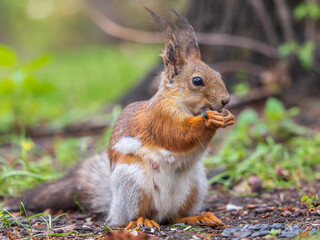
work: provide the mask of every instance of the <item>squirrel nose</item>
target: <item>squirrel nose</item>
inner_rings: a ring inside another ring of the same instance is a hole
[[[223,105],[227,105],[228,104],[230,100],[230,96],[229,95],[224,97],[223,97],[221,101],[221,102]]]

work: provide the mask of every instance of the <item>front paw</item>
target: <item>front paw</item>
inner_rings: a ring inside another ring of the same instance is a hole
[[[202,115],[205,120],[205,124],[207,128],[211,129],[224,128],[230,125],[233,125],[235,120],[235,118],[233,114],[229,111],[225,109],[224,108],[221,112],[209,110],[204,110],[202,111]]]

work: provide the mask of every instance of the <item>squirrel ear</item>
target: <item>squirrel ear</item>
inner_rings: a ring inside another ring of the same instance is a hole
[[[194,41],[196,42],[190,42],[190,43],[186,48],[186,58],[189,59],[201,59],[201,56],[199,47],[198,42]]]
[[[174,32],[165,19],[162,18],[156,14],[151,10],[149,8],[145,7],[152,17],[154,21],[157,26],[163,33],[166,39],[166,42],[165,47],[161,56],[166,67],[166,70],[167,76],[170,82],[174,81],[173,80],[173,77],[179,74],[180,73],[185,62],[185,54],[182,53],[183,50],[178,44],[177,38]]]
[[[181,50],[177,45],[175,41],[176,40],[172,40],[167,43],[163,52],[161,56],[166,67],[167,76],[170,81],[177,75],[182,71],[182,68],[185,63],[185,59],[182,54]]]

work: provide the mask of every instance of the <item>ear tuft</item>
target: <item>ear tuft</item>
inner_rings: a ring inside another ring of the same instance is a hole
[[[149,13],[152,17],[154,22],[159,30],[165,35],[167,41],[168,40],[174,40],[175,42],[175,37],[172,29],[166,20],[157,15],[156,13],[149,9],[150,8],[145,7],[145,8]]]
[[[165,48],[162,55],[163,61],[166,67],[167,76],[170,82],[172,82],[173,78],[177,75],[182,71],[183,66],[188,58],[193,59],[200,58],[200,53],[197,40],[193,29],[191,25],[186,18],[177,13],[174,9],[172,9],[174,13],[176,19],[176,24],[170,24],[174,26],[173,29],[167,21],[159,16],[151,10],[149,8],[145,7],[152,17],[159,30],[163,32],[166,38]]]
[[[191,58],[195,59],[196,58],[200,59],[201,57],[200,51],[197,39],[193,28],[189,21],[183,16],[178,13],[172,8],[172,10],[176,17],[176,22],[174,30],[178,39],[179,46],[183,49],[185,56],[186,59]]]

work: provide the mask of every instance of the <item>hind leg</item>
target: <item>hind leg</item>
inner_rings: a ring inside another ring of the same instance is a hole
[[[106,221],[108,225],[113,226],[127,226],[126,229],[131,229],[136,227],[140,227],[159,228],[159,225],[155,221],[147,219],[146,220],[147,216],[152,216],[152,212],[150,209],[149,199],[140,187],[143,183],[139,183],[139,179],[143,178],[144,172],[138,164],[120,164],[115,167],[111,176],[112,195],[112,199],[108,216]]]
[[[112,194],[112,198],[108,216],[107,219],[107,224],[111,226],[125,226],[132,220],[138,218],[139,196],[139,187],[137,181],[135,177],[141,170],[137,165],[131,164],[120,164],[115,167],[112,173],[111,178]]]

